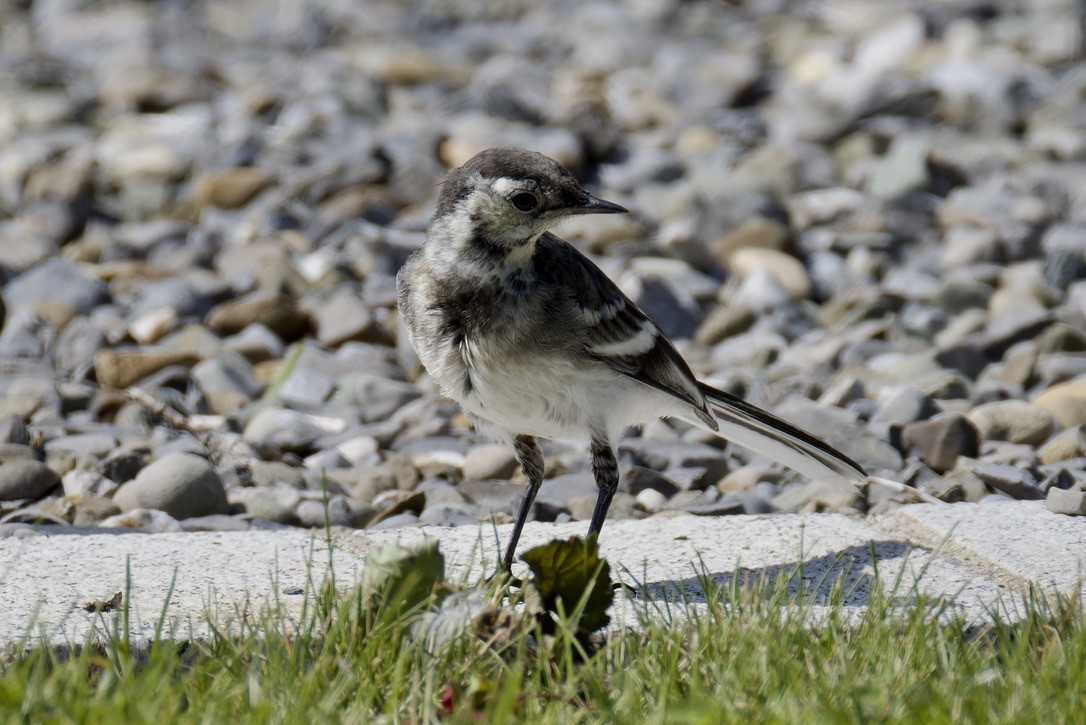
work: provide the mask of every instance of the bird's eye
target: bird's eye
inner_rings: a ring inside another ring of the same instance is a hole
[[[509,199],[515,208],[523,212],[528,212],[534,210],[540,202],[534,194],[527,192],[519,192]]]

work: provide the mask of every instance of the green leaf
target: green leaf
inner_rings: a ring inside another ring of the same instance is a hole
[[[401,613],[426,601],[444,579],[444,558],[435,542],[428,539],[410,547],[390,543],[367,556],[364,565],[361,584],[364,596],[371,605],[383,606],[387,611]]]
[[[614,596],[608,563],[599,557],[596,536],[587,538],[573,537],[567,540],[553,540],[547,544],[532,548],[523,554],[522,559],[529,565],[534,577],[533,583],[541,596],[544,608],[553,613],[557,612],[557,602],[561,599],[566,615],[572,615],[583,600],[584,604],[578,625],[590,631],[595,631],[607,625],[610,620],[607,611],[613,602]]]

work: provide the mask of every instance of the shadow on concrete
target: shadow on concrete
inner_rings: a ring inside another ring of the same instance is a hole
[[[697,564],[692,565],[691,576],[677,580],[646,581],[635,571],[628,572],[639,584],[638,599],[665,602],[685,602],[696,605],[706,603],[704,583],[707,579],[723,592],[760,583],[772,590],[785,586],[789,600],[822,606],[833,604],[836,591],[844,594],[835,596],[837,603],[847,606],[867,606],[874,587],[882,586],[885,591],[887,581],[893,583],[904,559],[913,551],[917,554],[930,553],[928,549],[903,541],[887,540],[848,548],[841,551],[798,561],[755,568],[739,567],[730,571],[696,571]],[[907,577],[901,580],[897,596],[907,596],[912,590],[912,579]],[[878,572],[883,584],[876,583],[875,573]]]

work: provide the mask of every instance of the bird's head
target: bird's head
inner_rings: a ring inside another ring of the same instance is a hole
[[[479,153],[462,166],[452,171],[443,184],[431,225],[431,238],[437,236],[454,245],[489,245],[496,254],[517,254],[531,249],[538,238],[561,220],[573,215],[599,213],[626,213],[626,208],[593,196],[559,163],[540,153],[514,148],[494,148]]]

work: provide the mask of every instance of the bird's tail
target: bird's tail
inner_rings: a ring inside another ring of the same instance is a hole
[[[702,383],[698,384],[718,422],[720,435],[746,448],[776,460],[798,472],[815,480],[824,481],[853,492],[866,483],[869,477],[860,465],[819,438],[737,397]]]

